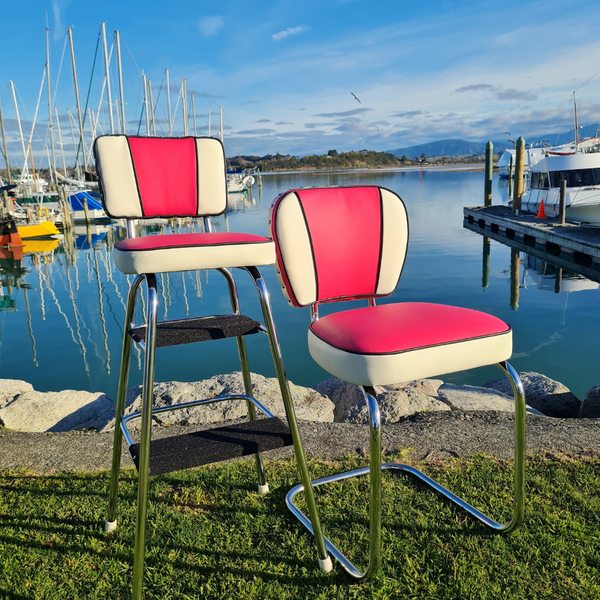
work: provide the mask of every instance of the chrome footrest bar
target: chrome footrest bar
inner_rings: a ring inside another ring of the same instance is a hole
[[[246,395],[239,394],[237,395],[227,395],[187,402],[161,407],[152,408],[152,415],[165,412],[201,405],[215,403],[228,400],[245,400],[255,406],[268,418],[272,418],[275,416],[265,406],[253,397]],[[134,442],[127,428],[127,422],[142,417],[142,411],[137,411],[126,416],[123,416],[121,420],[121,429],[129,446],[133,445]]]

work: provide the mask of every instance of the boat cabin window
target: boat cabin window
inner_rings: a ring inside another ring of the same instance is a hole
[[[547,173],[531,173],[531,188],[542,189],[549,189],[549,179]]]
[[[554,187],[561,187],[563,181],[567,181],[567,187],[572,187],[571,182],[571,171],[557,171],[555,172],[550,172],[551,186]]]
[[[600,169],[596,168],[597,169],[579,169],[575,170],[550,172],[551,187],[561,187],[562,181],[567,180],[567,187],[578,187],[596,185],[600,185]]]
[[[577,170],[572,172],[572,183],[574,187],[586,186],[593,185],[593,174],[591,169],[586,169],[584,170]]]

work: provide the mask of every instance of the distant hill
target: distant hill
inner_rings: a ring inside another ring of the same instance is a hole
[[[552,145],[559,145],[572,142],[574,141],[573,129],[569,132],[557,134],[556,133],[539,136],[531,140],[531,142],[545,140]],[[598,128],[597,122],[589,125],[581,127],[579,130],[579,138],[581,139],[595,136]],[[526,141],[529,141],[526,137]]]
[[[458,156],[484,154],[486,143],[471,142],[458,139],[448,139],[414,146],[386,151],[397,156],[401,156],[405,155],[409,158],[419,157],[424,153],[426,157],[447,156]],[[494,142],[494,152],[504,151],[510,145],[503,142]]]
[[[484,154],[486,142],[479,143],[456,139],[450,139],[386,151],[389,153],[400,157],[405,155],[409,158],[420,157],[423,153],[427,157],[475,155]],[[524,136],[527,143],[533,143],[545,140],[551,145],[560,145],[574,141],[573,130],[559,134],[555,133],[529,137]],[[594,123],[580,128],[579,133],[579,138],[595,137],[599,125]],[[501,152],[514,145],[503,141],[493,141],[495,153]],[[513,138],[515,142],[518,136]]]

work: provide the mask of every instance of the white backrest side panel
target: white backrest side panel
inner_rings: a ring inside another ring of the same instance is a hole
[[[101,136],[96,139],[95,146],[97,164],[102,185],[103,199],[107,212],[112,216],[116,217],[137,218],[142,217],[142,212],[130,150],[125,136]]]
[[[306,306],[316,301],[316,281],[313,254],[305,220],[297,195],[293,192],[284,197],[279,203],[275,225],[279,248],[284,268],[298,304]]]
[[[377,289],[377,294],[389,294],[393,292],[397,285],[402,271],[406,255],[408,239],[408,220],[405,206],[398,196],[386,189],[380,187],[383,215],[383,231],[382,254],[379,278]]]
[[[197,138],[196,142],[198,166],[198,213],[205,215],[216,215],[225,211],[227,204],[227,192],[225,158],[223,147],[219,139],[213,138]]]

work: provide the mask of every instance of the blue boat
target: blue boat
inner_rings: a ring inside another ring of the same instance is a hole
[[[109,218],[106,214],[99,198],[88,191],[81,191],[69,196],[69,205],[75,221],[81,220],[85,220],[86,217],[84,207],[84,201],[87,201],[89,220],[108,220]]]

